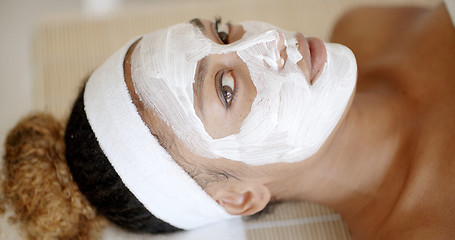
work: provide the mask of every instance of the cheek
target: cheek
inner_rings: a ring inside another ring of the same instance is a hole
[[[231,127],[233,126],[232,121],[229,117],[226,110],[223,105],[219,102],[217,95],[215,100],[215,98],[206,104],[203,111],[204,118],[201,119],[204,125],[206,131],[212,138],[217,139],[229,135],[236,130]]]
[[[240,129],[245,119],[251,111],[251,107],[254,100],[257,94],[257,91],[251,79],[247,67],[245,71],[242,75],[246,77],[239,78],[237,82],[238,89],[238,93],[234,101],[233,107],[228,112],[230,115],[230,117],[236,125],[237,132],[236,133],[240,132]]]

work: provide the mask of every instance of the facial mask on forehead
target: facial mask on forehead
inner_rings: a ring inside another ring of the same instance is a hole
[[[313,85],[309,85],[303,73],[296,64],[303,56],[297,51],[297,41],[294,33],[286,32],[266,23],[256,22],[246,22],[242,24],[246,32],[240,40],[228,45],[221,45],[212,41],[203,35],[200,30],[190,24],[181,24],[149,34],[143,37],[132,56],[132,77],[137,93],[146,106],[155,110],[163,120],[172,127],[176,135],[195,153],[203,157],[216,158],[222,157],[255,165],[283,162],[294,162],[308,158],[320,148],[332,131],[341,117],[348,103],[355,86],[357,72],[354,56],[348,48],[337,44],[326,44],[327,60],[322,73]],[[223,54],[235,52],[247,65],[253,83],[257,90],[257,94],[252,104],[250,112],[243,122],[239,133],[214,140],[205,130],[203,124],[196,114],[194,107],[193,85],[198,61],[210,54]],[[278,45],[281,36],[285,37],[286,52],[288,56],[284,68],[279,69],[280,57]]]

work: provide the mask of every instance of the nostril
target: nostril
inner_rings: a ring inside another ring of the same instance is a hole
[[[287,59],[286,46],[285,38],[283,34],[281,33],[279,33],[279,37],[278,44],[279,57],[277,60],[278,70],[282,70],[284,67]]]
[[[280,51],[280,58],[279,58],[277,63],[278,65],[278,69],[281,70],[283,69],[286,63],[287,57],[286,47],[282,47],[284,48]]]
[[[262,59],[265,67],[270,69],[277,70],[279,71],[283,69],[285,65],[287,60],[286,41],[284,36],[282,33],[278,33],[277,42],[276,40],[276,45],[269,45],[265,55],[260,55]]]
[[[278,41],[277,46],[279,51],[281,51],[284,47],[285,49],[285,38],[283,34],[282,33],[278,33]]]

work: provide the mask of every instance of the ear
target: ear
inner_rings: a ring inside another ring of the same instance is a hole
[[[212,191],[212,196],[217,202],[220,205],[231,215],[241,215],[243,216],[252,215],[264,209],[269,202],[271,198],[271,194],[268,188],[264,184],[254,183],[236,182],[235,184],[228,186],[224,187],[220,187]]]

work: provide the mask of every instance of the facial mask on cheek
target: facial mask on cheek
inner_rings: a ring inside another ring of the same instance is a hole
[[[138,45],[132,57],[132,77],[138,94],[146,106],[153,108],[173,129],[176,135],[195,153],[202,156],[212,158],[222,157],[255,165],[279,162],[293,162],[302,160],[312,155],[321,147],[336,125],[344,111],[355,86],[356,78],[356,63],[352,52],[344,46],[333,44],[326,44],[327,54],[327,62],[322,73],[314,85],[310,86],[296,63],[303,58],[297,50],[294,34],[280,30],[269,24],[257,22],[247,22],[242,24],[246,32],[242,39],[230,45],[219,45],[206,38],[202,33],[190,24],[182,24],[145,36]],[[239,133],[218,139],[211,138],[196,114],[193,105],[193,85],[197,62],[209,54],[220,54],[234,52],[246,63],[258,94],[252,104],[251,111],[244,121]],[[288,59],[283,69],[277,70],[280,59],[278,44],[280,33],[285,35]]]

